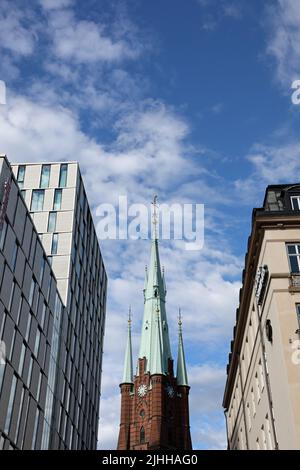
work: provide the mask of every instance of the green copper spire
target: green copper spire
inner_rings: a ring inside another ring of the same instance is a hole
[[[166,312],[165,305],[165,286],[161,270],[158,247],[157,231],[156,226],[157,222],[156,201],[156,196],[153,203],[154,207],[154,212],[153,216],[155,229],[151,249],[150,262],[148,267],[147,276],[144,292],[144,311],[139,358],[146,357],[146,371],[153,373],[157,373],[168,374],[168,359],[172,359],[170,345]],[[161,368],[161,372],[156,371]]]
[[[132,352],[131,331],[131,308],[129,308],[128,323],[128,332],[126,349],[125,356],[124,368],[123,379],[122,383],[133,383],[133,371]]]
[[[178,320],[179,330],[178,356],[177,363],[177,384],[183,386],[188,386],[188,380],[186,366],[184,350],[182,332],[182,321],[181,312],[179,308],[179,316]]]
[[[162,374],[164,373],[162,360],[163,362],[162,351],[161,339],[160,330],[160,315],[158,307],[156,313],[156,318],[154,326],[154,334],[153,336],[154,340],[153,349],[153,353],[151,356],[151,364],[150,371],[151,369],[151,374]]]

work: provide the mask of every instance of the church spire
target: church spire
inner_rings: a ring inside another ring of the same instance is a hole
[[[146,271],[144,290],[144,310],[139,354],[136,373],[133,377],[132,366],[131,327],[131,314],[129,315],[128,336],[123,381],[120,385],[121,397],[121,406],[120,427],[118,443],[118,450],[192,450],[189,420],[189,391],[183,347],[181,313],[179,317],[179,339],[177,377],[174,376],[173,363],[171,353],[166,310],[166,286],[164,280],[164,274],[161,268],[159,254],[158,238],[159,230],[156,226],[158,222],[157,197],[153,200],[153,224],[150,262]]]
[[[177,384],[180,386],[188,386],[188,380],[186,366],[184,350],[182,332],[182,321],[181,310],[179,309],[178,323],[179,331],[178,353],[177,366]]]
[[[123,379],[122,383],[126,383],[130,384],[133,383],[133,369],[132,352],[131,331],[131,307],[129,308],[128,319],[128,332],[126,349],[124,366]]]
[[[147,278],[144,290],[144,312],[141,339],[139,355],[139,359],[146,358],[146,371],[153,374],[153,364],[161,363],[162,374],[168,374],[168,361],[172,358],[171,353],[169,336],[165,304],[165,285],[162,274],[160,263],[158,245],[158,231],[157,226],[158,222],[157,203],[157,196],[155,196],[153,203],[153,223],[154,227],[152,240],[150,261],[148,269]],[[158,344],[158,339],[161,344],[159,348]],[[159,315],[156,314],[158,309]]]

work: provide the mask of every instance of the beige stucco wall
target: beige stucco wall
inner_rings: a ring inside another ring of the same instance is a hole
[[[286,243],[300,242],[300,229],[290,229],[286,230],[267,230],[264,236],[258,266],[267,265],[269,269],[270,279],[264,302],[260,311],[263,338],[265,342],[266,358],[275,422],[275,431],[279,449],[300,449],[300,365],[292,361],[292,355],[297,353],[294,341],[299,341],[299,336],[295,332],[299,326],[296,313],[296,304],[300,302],[300,293],[289,293],[289,277],[290,271],[286,247]],[[275,448],[275,438],[272,427],[271,419],[270,402],[267,391],[267,379],[263,365],[263,350],[258,326],[257,307],[253,288],[241,353],[241,363],[245,412],[236,387],[240,380],[240,373],[237,372],[233,391],[227,416],[228,432],[230,448],[242,449],[247,446],[242,444],[247,442],[250,449]],[[269,342],[266,337],[265,324],[267,319],[271,320],[273,331],[273,343]],[[243,426],[246,419],[247,425]]]

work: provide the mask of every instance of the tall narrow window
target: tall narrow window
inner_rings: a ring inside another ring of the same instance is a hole
[[[53,255],[57,254],[58,246],[58,235],[59,234],[55,233],[53,235],[52,241],[51,254]]]
[[[59,185],[61,187],[65,187],[67,183],[67,176],[68,168],[68,164],[61,164],[60,170]]]
[[[291,202],[292,210],[297,211],[299,211],[300,209],[300,196],[292,196],[291,198]]]
[[[16,322],[17,326],[19,323],[21,314],[23,303],[23,297],[21,294],[18,307]]]
[[[62,199],[62,189],[55,189],[54,197],[53,210],[55,210],[56,211],[61,209]]]
[[[290,267],[291,273],[300,273],[300,245],[298,244],[288,244],[287,247],[288,254]]]
[[[50,173],[50,165],[42,165],[41,175],[40,182],[40,188],[47,188],[49,187]]]
[[[16,241],[13,248],[12,259],[11,266],[13,271],[15,270],[17,258],[18,250],[18,245]]]
[[[54,232],[56,230],[56,226],[57,214],[56,212],[51,212],[49,213],[48,224],[48,232]]]
[[[296,304],[297,317],[298,323],[298,331],[300,334],[300,304]]]
[[[1,230],[0,243],[0,249],[3,250],[6,236],[7,228],[7,224],[5,221],[4,223]]]
[[[28,388],[30,388],[32,372],[33,364],[33,357],[31,356],[30,358],[29,365],[28,369],[27,382],[26,384]]]
[[[144,443],[145,441],[145,431],[143,425],[140,430],[140,443]]]
[[[35,340],[34,349],[34,355],[35,355],[37,359],[38,357],[40,346],[41,336],[41,332],[39,328],[37,328]]]
[[[13,409],[13,404],[14,402],[16,389],[17,379],[15,375],[13,375],[11,388],[9,400],[8,405],[7,413],[5,422],[4,431],[7,435],[8,434],[10,426]]]
[[[40,267],[40,271],[39,280],[40,284],[42,284],[44,273],[45,271],[46,261],[44,257],[45,256],[42,256],[41,261]]]
[[[20,424],[20,420],[23,406],[25,390],[24,386],[22,389],[20,401],[18,413],[16,428],[15,432],[15,436],[14,440],[16,441],[18,436]]]
[[[8,355],[10,362],[12,359],[12,358],[15,346],[16,334],[16,327],[13,331],[13,333],[10,346],[9,355]]]
[[[25,338],[28,343],[30,332],[32,318],[32,316],[33,315],[29,314],[26,328]]]
[[[42,211],[44,206],[44,190],[42,189],[38,189],[40,190],[33,190],[32,193],[31,207],[31,211]]]
[[[43,302],[42,311],[40,323],[42,328],[44,329],[45,323],[46,308],[46,304],[47,303]]]
[[[1,393],[2,383],[3,381],[5,369],[5,363],[2,358],[0,362],[0,395]]]
[[[13,283],[11,285],[11,290],[9,299],[8,310],[10,311],[11,309],[14,296],[16,282],[14,280]]]
[[[37,329],[35,341],[34,352],[35,356],[38,357],[39,348],[40,344],[41,334],[39,329]]]
[[[21,377],[22,374],[22,370],[23,371],[25,355],[26,351],[26,347],[24,343],[23,343],[21,348],[20,361],[19,359],[18,373]]]
[[[29,302],[30,306],[32,306],[34,297],[36,282],[34,278],[32,278],[30,289],[29,296]]]
[[[21,165],[18,167],[17,180],[18,184],[20,189],[22,189],[24,185],[25,175],[25,165]]]
[[[39,418],[40,414],[40,411],[37,407],[36,412],[34,427],[33,434],[32,445],[31,449],[34,450],[36,446],[37,431],[38,427]]]
[[[40,394],[42,379],[42,371],[39,372],[38,385],[37,387],[36,398],[38,402],[40,398]]]

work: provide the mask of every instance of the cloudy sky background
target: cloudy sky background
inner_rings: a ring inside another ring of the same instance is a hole
[[[231,338],[252,208],[261,205],[266,184],[300,180],[299,108],[291,103],[291,84],[294,79],[300,79],[300,4],[298,0],[164,0],[147,2],[134,0],[31,0],[0,0],[0,78],[7,84],[7,104],[0,106],[0,152],[6,153],[11,161],[39,161],[76,160],[80,162],[88,195],[97,223],[96,208],[102,202],[117,204],[119,195],[127,195],[130,203],[149,203],[155,193],[163,203],[205,203],[205,246],[201,252],[187,252],[183,241],[160,242],[161,263],[165,266],[168,295],[167,309],[174,357],[176,357],[178,306],[182,308],[184,320],[184,336],[191,390],[191,415],[192,437],[195,448],[218,449],[226,447],[225,426],[221,404],[229,344]],[[136,358],[143,308],[144,265],[149,261],[150,241],[103,241],[101,246],[109,278],[109,282],[99,438],[102,449],[116,448],[119,420],[119,385],[122,375],[128,305],[132,304],[134,349]]]

